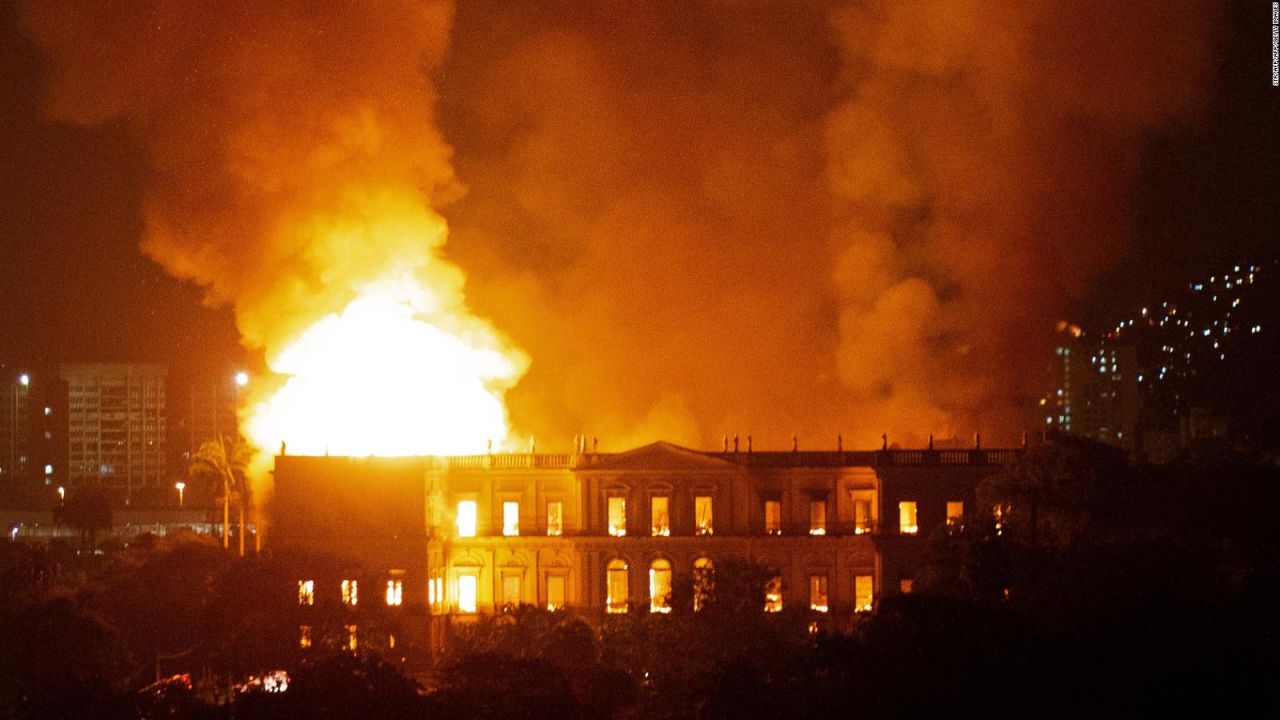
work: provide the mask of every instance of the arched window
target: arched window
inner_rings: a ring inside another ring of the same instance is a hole
[[[694,561],[693,578],[693,608],[695,612],[700,610],[711,600],[714,590],[714,566],[712,560],[706,557],[701,557]]]
[[[651,564],[649,574],[650,612],[668,613],[672,610],[670,605],[672,582],[672,571],[670,562],[664,559],[655,559]]]
[[[628,567],[625,561],[615,558],[608,563],[607,568],[606,588],[607,592],[606,603],[606,609],[608,613],[614,614],[627,612],[628,606]]]

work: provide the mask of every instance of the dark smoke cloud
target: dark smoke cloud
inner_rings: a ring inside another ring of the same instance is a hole
[[[1198,2],[1061,3],[934,1],[835,4],[718,3],[526,4],[517,9],[463,3],[445,73],[442,118],[470,196],[450,211],[455,253],[474,274],[476,303],[532,353],[531,373],[511,396],[517,420],[567,435],[583,427],[624,443],[658,435],[716,445],[721,431],[753,432],[777,447],[799,429],[802,443],[832,445],[838,431],[862,446],[878,441],[881,430],[902,441],[922,442],[927,432],[964,437],[980,429],[1007,443],[1022,425],[1021,408],[1052,324],[1087,294],[1090,281],[1123,250],[1131,231],[1129,197],[1146,135],[1195,112],[1207,61],[1212,5]]]
[[[146,140],[154,172],[144,250],[176,274],[209,287],[211,302],[232,302],[248,345],[270,347],[349,299],[353,288],[390,264],[407,263],[460,304],[462,273],[438,258],[445,236],[438,210],[451,222],[450,258],[468,271],[469,302],[530,353],[530,372],[509,397],[516,425],[553,447],[576,432],[600,433],[610,448],[657,436],[707,446],[735,430],[777,447],[798,429],[802,445],[870,445],[884,431],[903,442],[981,430],[1012,439],[1043,335],[1123,250],[1131,230],[1129,200],[1145,137],[1168,123],[1194,117],[1207,64],[1211,3],[895,1],[839,4],[753,2],[461,2],[455,19],[449,3],[333,2],[28,3],[25,22],[51,61],[49,109],[56,118],[84,124],[125,117]],[[406,210],[433,232],[408,239],[380,219]]]
[[[312,321],[345,305],[357,288],[395,265],[430,279],[450,301],[460,301],[461,273],[435,259],[433,251],[445,242],[445,226],[432,208],[431,195],[454,192],[449,150],[434,127],[435,92],[425,75],[444,55],[453,13],[452,3],[411,0],[225,2],[80,0],[24,3],[24,25],[48,58],[47,111],[54,119],[85,125],[123,119],[144,141],[152,172],[146,195],[144,251],[172,273],[207,287],[210,304],[232,304],[247,346],[275,352]]]

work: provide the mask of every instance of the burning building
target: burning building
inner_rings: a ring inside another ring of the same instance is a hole
[[[739,452],[736,441],[721,452],[699,452],[662,441],[620,453],[590,453],[582,441],[572,454],[490,454],[444,457],[277,457],[268,546],[279,552],[294,550],[327,555],[333,561],[298,581],[300,605],[355,606],[362,598],[405,616],[405,625],[420,628],[436,647],[447,641],[451,626],[528,605],[602,619],[609,614],[671,611],[673,583],[730,558],[751,561],[777,573],[760,600],[762,612],[797,606],[810,612],[818,625],[846,627],[884,595],[909,591],[922,562],[924,537],[972,511],[976,484],[1017,455],[1017,449]],[[302,625],[303,645],[310,646],[312,625]]]

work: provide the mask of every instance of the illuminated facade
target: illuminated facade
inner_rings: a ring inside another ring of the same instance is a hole
[[[424,620],[438,643],[450,625],[524,605],[570,610],[585,616],[641,612],[670,612],[672,587],[713,569],[719,559],[749,560],[778,573],[761,600],[762,612],[802,607],[824,624],[845,626],[883,595],[909,588],[923,559],[924,542],[933,529],[958,521],[973,504],[975,485],[1018,454],[1016,450],[886,450],[874,452],[698,452],[663,442],[616,454],[488,455],[445,458],[278,457],[268,545],[336,556],[351,569],[315,586],[308,602],[345,602],[354,581],[389,590],[387,605]]]

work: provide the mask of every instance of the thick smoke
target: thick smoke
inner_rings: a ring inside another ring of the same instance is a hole
[[[879,414],[896,427],[946,427],[952,431],[1016,428],[1047,328],[1123,248],[1131,233],[1129,198],[1147,133],[1194,110],[1207,63],[1206,8],[1203,3],[1109,2],[1046,3],[934,0],[913,2],[867,2],[836,9],[833,23],[842,51],[846,97],[827,117],[828,178],[836,203],[837,288],[840,301],[838,364],[841,380],[857,397],[878,399]]]
[[[277,348],[387,267],[410,267],[436,289],[445,308],[461,307],[462,273],[439,256],[450,219],[450,257],[468,271],[469,300],[532,356],[530,372],[509,397],[516,425],[553,449],[579,431],[601,435],[607,448],[657,437],[716,446],[721,432],[754,433],[757,447],[783,445],[798,430],[802,447],[870,445],[886,430],[892,441],[921,442],[926,433],[963,436],[978,429],[1007,442],[1021,426],[1020,408],[1047,332],[1126,245],[1132,185],[1147,135],[1194,113],[1208,59],[1209,3],[904,0],[842,4],[752,2],[463,2],[458,6],[428,2],[28,3],[26,24],[50,56],[50,113],[86,125],[121,118],[139,130],[153,164],[144,250],[176,274],[207,286],[211,303],[232,303],[248,346]]]
[[[442,323],[461,302],[462,272],[436,257],[446,237],[445,223],[433,208],[433,196],[457,194],[447,147],[434,125],[435,92],[427,75],[444,57],[453,13],[452,2],[316,0],[212,3],[196,1],[106,2],[27,2],[23,21],[48,58],[48,114],[62,121],[89,125],[122,119],[138,132],[153,171],[146,194],[144,251],[174,274],[207,287],[209,304],[232,304],[246,346],[276,353],[318,318],[343,308],[359,288],[394,269],[416,275],[434,288]]]
[[[1052,324],[1087,294],[1090,281],[1123,250],[1130,231],[1128,201],[1146,135],[1194,112],[1206,66],[1211,15],[1203,3],[885,1],[833,5],[751,2],[590,4],[541,3],[514,9],[462,4],[444,82],[443,128],[459,153],[458,170],[472,193],[450,213],[455,252],[474,273],[476,302],[530,350],[536,364],[512,397],[516,418],[567,434],[581,427],[615,440],[613,447],[657,435],[718,446],[721,431],[755,433],[757,446],[785,446],[796,429],[803,447],[873,444],[885,430],[892,441],[923,443],[926,433],[1012,442]]]

